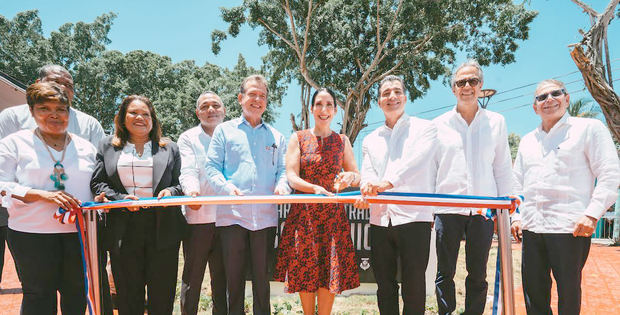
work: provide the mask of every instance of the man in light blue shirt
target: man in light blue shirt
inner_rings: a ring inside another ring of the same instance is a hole
[[[212,187],[217,195],[256,195],[287,194],[291,191],[286,179],[284,155],[286,151],[286,143],[284,137],[277,130],[263,122],[262,115],[266,109],[268,94],[268,84],[264,77],[257,75],[251,75],[242,82],[238,96],[238,100],[242,108],[242,116],[216,126],[208,151],[206,163],[206,174]],[[268,266],[268,260],[273,250],[277,223],[277,209],[275,204],[249,204],[245,205],[222,205],[217,208],[216,225],[221,237],[228,292],[228,314],[244,314],[245,268],[246,262],[252,267],[253,314],[270,314]]]

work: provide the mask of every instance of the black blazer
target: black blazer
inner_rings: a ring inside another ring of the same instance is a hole
[[[128,194],[121,181],[117,171],[117,164],[122,148],[117,148],[111,144],[112,136],[108,136],[100,142],[96,159],[96,163],[90,185],[92,193],[97,195],[104,191],[108,200],[118,200],[125,199]],[[153,197],[157,196],[161,190],[168,189],[174,196],[183,194],[179,181],[181,162],[178,146],[171,142],[162,147],[154,143],[152,148],[153,162]],[[169,207],[154,207],[148,211],[155,211],[156,221],[156,244],[159,249],[177,245],[184,236],[187,229],[187,223],[179,205]],[[102,232],[104,248],[109,249],[118,244],[127,231],[128,214],[125,209],[112,209],[107,215],[107,220]]]

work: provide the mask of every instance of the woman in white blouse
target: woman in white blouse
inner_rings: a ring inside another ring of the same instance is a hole
[[[110,211],[104,230],[104,247],[110,250],[113,277],[116,285],[119,314],[144,314],[145,286],[148,286],[148,302],[147,306],[149,314],[171,314],[174,302],[180,241],[185,234],[186,222],[179,207],[154,207],[150,208],[120,209]],[[144,96],[132,95],[124,99],[115,118],[115,134],[101,141],[98,149],[96,165],[91,182],[91,191],[96,194],[104,193],[109,200],[132,199],[178,195],[183,195],[179,180],[181,161],[179,151],[176,144],[162,137],[160,124],[150,100]]]
[[[8,243],[11,248],[23,290],[21,314],[57,314],[57,290],[60,294],[60,305],[62,314],[84,314],[86,306],[84,278],[82,270],[81,248],[75,225],[62,223],[53,216],[60,208],[71,210],[78,209],[81,201],[93,200],[88,184],[94,168],[96,151],[94,146],[86,140],[67,132],[70,102],[64,87],[54,83],[33,83],[27,90],[27,103],[38,128],[31,130],[22,130],[7,136],[0,141],[0,189],[3,195],[2,203],[9,211]]]

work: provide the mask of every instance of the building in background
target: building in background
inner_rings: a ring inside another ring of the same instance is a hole
[[[9,76],[9,75],[5,73],[0,71],[0,111],[12,106],[24,104],[26,103],[26,85]]]

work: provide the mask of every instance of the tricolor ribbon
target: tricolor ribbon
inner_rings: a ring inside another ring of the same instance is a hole
[[[98,288],[95,288],[91,285],[92,281],[92,271],[91,264],[96,263],[91,261],[88,252],[89,242],[86,242],[87,238],[86,235],[84,217],[81,213],[78,216],[76,212],[72,211],[77,218],[76,222],[75,222],[81,247],[82,267],[84,275],[84,281],[87,303],[88,310],[90,315],[95,314],[94,307],[95,309],[94,296],[99,293],[94,291]]]
[[[138,207],[158,207],[186,205],[198,205],[213,204],[220,205],[243,204],[277,204],[300,203],[353,203],[363,196],[358,192],[348,192],[331,196],[311,194],[271,195],[245,196],[199,196],[195,197],[181,196],[175,196],[160,198],[142,198],[138,200],[119,200],[106,203],[86,203],[82,205],[82,210],[93,210]],[[374,196],[365,196],[364,199],[371,204],[392,204],[443,207],[484,208],[516,210],[518,197],[494,197],[421,193],[388,192],[384,192]]]
[[[57,220],[62,224],[74,224],[76,221],[77,212],[78,211],[74,210],[69,211],[62,208],[58,208],[54,214],[53,217]]]
[[[388,204],[411,205],[439,207],[452,207],[475,208],[480,209],[480,215],[492,218],[495,212],[484,212],[483,209],[509,209],[511,214],[516,210],[523,200],[522,196],[493,197],[462,195],[436,194],[424,193],[384,192],[374,196],[363,196],[358,192],[347,192],[330,196],[311,194],[274,195],[246,196],[199,196],[195,197],[179,196],[164,197],[160,199],[154,198],[142,198],[138,200],[121,200],[104,203],[86,202],[81,205],[82,210],[90,211],[94,210],[139,207],[158,207],[188,205],[198,205],[213,204],[220,205],[243,204],[279,204],[302,203],[353,203],[361,198],[371,204]],[[76,211],[66,211],[53,216],[63,223],[67,223],[73,220],[75,221],[82,247],[82,255],[89,314],[94,314],[93,299],[96,290],[90,284],[92,270],[90,266],[93,262],[88,258],[88,246],[85,240],[84,216]],[[74,220],[77,214],[78,221]]]

